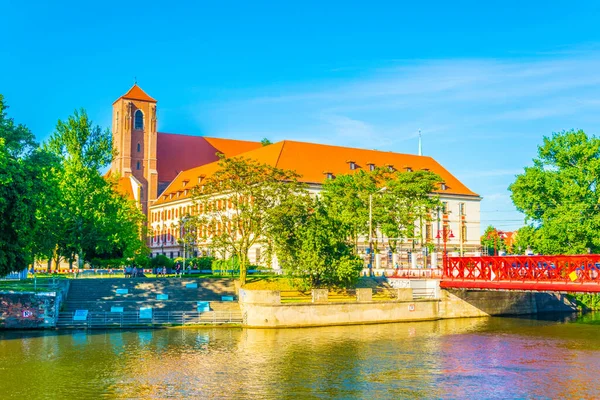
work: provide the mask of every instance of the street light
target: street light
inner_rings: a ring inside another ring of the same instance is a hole
[[[438,232],[436,238],[439,239],[443,239],[443,263],[444,269],[447,265],[447,255],[446,246],[448,238],[452,239],[452,238],[456,237],[453,234],[451,229],[450,229],[445,225],[443,225],[441,233],[438,229]]]
[[[369,196],[369,261],[370,275],[372,275],[373,250],[372,223],[372,205],[373,193],[370,193]],[[375,192],[375,194],[380,193],[381,193],[387,190],[387,187],[384,187]]]

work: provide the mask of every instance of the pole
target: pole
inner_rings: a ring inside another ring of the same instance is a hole
[[[369,275],[372,276],[373,249],[372,240],[372,194],[369,194]]]

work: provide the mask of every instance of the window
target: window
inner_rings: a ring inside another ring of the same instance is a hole
[[[136,110],[134,116],[134,129],[139,130],[143,130],[144,126],[143,118],[143,114],[141,110]]]
[[[459,214],[460,216],[464,216],[465,214],[465,203],[459,203]]]
[[[443,182],[441,184],[441,190],[446,190],[447,188],[446,184],[447,183]]]
[[[432,239],[432,234],[433,228],[431,224],[427,224],[429,225],[426,225],[426,233],[425,231],[426,240],[428,240],[428,241]]]
[[[140,161],[137,161],[136,168],[138,170],[140,170],[141,166],[141,165]]]
[[[413,171],[411,167],[407,166],[405,168],[406,172],[411,172]]]
[[[463,224],[461,228],[461,238],[462,242],[465,242],[467,237],[467,229],[466,225]]]
[[[329,172],[326,174],[327,178],[328,179],[333,179],[333,174]]]
[[[443,214],[447,214],[448,212],[448,202],[443,202],[442,205],[442,210]]]
[[[388,169],[390,172],[394,172],[395,170],[394,166],[390,164],[386,165]]]
[[[355,162],[353,161],[348,161],[350,169],[351,170],[356,170],[357,168],[357,166]]]
[[[140,143],[137,143],[137,152],[140,152],[141,151],[141,147]]]
[[[368,163],[369,169],[369,171],[374,171],[375,169],[375,164],[373,163]]]

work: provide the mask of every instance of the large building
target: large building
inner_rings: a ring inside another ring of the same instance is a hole
[[[130,90],[113,103],[113,136],[118,155],[110,170],[121,175],[120,187],[138,201],[147,215],[152,234],[148,242],[153,255],[164,254],[172,258],[183,256],[184,246],[178,241],[183,217],[195,206],[191,197],[191,189],[217,169],[218,152],[228,157],[240,155],[280,168],[296,171],[312,193],[318,193],[324,181],[340,175],[382,167],[400,171],[429,170],[439,175],[444,182],[438,193],[445,207],[432,217],[434,221],[419,229],[421,238],[408,238],[398,255],[390,254],[377,259],[377,264],[383,267],[408,263],[409,253],[417,254],[424,243],[434,243],[440,252],[445,228],[448,252],[474,254],[480,250],[480,196],[473,192],[431,157],[284,140],[267,146],[253,142],[157,132],[157,102],[135,84]],[[207,253],[210,247],[210,238],[200,239],[187,249],[187,256]],[[263,260],[260,255],[265,253],[256,248],[250,256],[250,262],[257,264],[273,264],[273,260]],[[448,229],[453,233],[449,238]]]

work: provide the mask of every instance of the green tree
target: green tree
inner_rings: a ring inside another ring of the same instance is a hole
[[[304,186],[298,182],[298,174],[292,171],[284,170],[241,157],[221,158],[218,171],[203,180],[202,184],[194,189],[193,197],[205,213],[195,219],[196,225],[209,226],[211,246],[225,252],[224,258],[237,256],[239,261],[240,279],[242,285],[246,283],[247,268],[249,264],[249,250],[253,245],[266,243],[266,234],[277,216],[272,212],[278,204],[287,203],[289,198],[304,190]]]
[[[485,255],[492,256],[497,255],[497,251],[506,250],[506,244],[504,238],[496,228],[489,224],[484,233],[481,237],[480,242],[484,249]]]
[[[307,196],[298,196],[287,204],[282,204],[279,209],[280,214],[272,228],[270,235],[273,239],[277,256],[282,268],[289,274],[305,280],[310,287],[353,287],[358,279],[364,264],[363,260],[352,253],[352,245],[343,226],[343,222],[332,217],[324,203],[318,198],[314,199]]]
[[[263,145],[261,146],[266,146],[272,144],[272,142],[267,138],[263,138],[260,143]]]
[[[392,250],[396,249],[397,239],[404,238],[415,238],[415,227],[422,227],[431,221],[433,211],[442,205],[435,191],[441,182],[441,178],[432,172],[420,170],[412,172],[381,172],[383,184],[386,189],[381,195],[373,197],[374,209],[374,215],[383,235],[391,239],[389,245]],[[417,235],[422,237],[422,231]]]
[[[600,139],[588,135],[581,130],[555,133],[550,137],[544,137],[543,144],[538,147],[538,155],[533,161],[533,166],[525,168],[524,173],[517,176],[515,181],[510,187],[512,200],[519,211],[525,214],[527,222],[535,227],[537,239],[535,245],[537,251],[546,254],[568,254],[587,253],[588,248],[597,251],[600,247],[600,192],[598,188],[600,173]]]
[[[76,255],[81,267],[84,261],[97,263],[101,260],[116,259],[130,259],[144,252],[145,247],[142,241],[144,216],[134,203],[116,192],[116,178],[103,178],[99,170],[106,167],[113,159],[112,137],[108,130],[104,131],[98,126],[94,126],[84,110],[76,111],[66,122],[59,121],[55,131],[47,143],[47,148],[60,158],[62,167],[59,178],[60,202],[57,206],[60,210],[62,224],[56,228],[62,233],[57,247],[60,254],[72,261]]]
[[[46,252],[48,248],[45,244],[48,239],[49,232],[40,228],[41,220],[44,216],[40,211],[51,197],[52,188],[50,182],[46,179],[53,162],[53,158],[38,147],[30,130],[25,125],[15,124],[13,119],[7,117],[6,111],[8,107],[4,104],[4,98],[0,94],[0,249],[0,276],[15,270],[20,270],[27,267],[34,259],[37,254]]]

